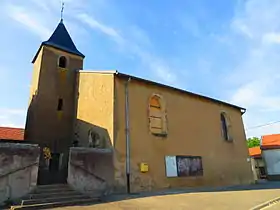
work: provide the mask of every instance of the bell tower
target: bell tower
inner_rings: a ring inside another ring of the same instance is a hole
[[[49,148],[52,154],[52,159],[49,160],[49,165],[43,167],[54,167],[58,169],[67,169],[68,153],[69,147],[72,146],[75,115],[75,100],[76,70],[83,68],[83,60],[85,56],[77,49],[68,32],[62,20],[61,20],[51,36],[48,40],[43,42],[37,52],[33,60],[33,72],[30,90],[29,106],[27,114],[25,133],[25,140],[30,142],[39,144],[42,150],[45,147]],[[51,166],[53,161],[57,162]]]

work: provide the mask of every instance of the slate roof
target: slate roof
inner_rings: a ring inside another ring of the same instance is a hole
[[[67,30],[65,26],[62,21],[61,21],[56,28],[50,38],[46,41],[42,42],[42,43],[39,49],[34,57],[32,61],[32,63],[34,63],[42,46],[51,46],[55,48],[60,49],[69,53],[80,56],[84,58],[85,57],[76,47]]]
[[[0,127],[0,141],[3,140],[24,140],[24,129],[22,128],[3,127]]]

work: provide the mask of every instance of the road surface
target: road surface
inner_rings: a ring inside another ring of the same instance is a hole
[[[250,186],[245,186],[217,189],[202,189],[194,191],[194,190],[167,191],[159,193],[150,193],[134,195],[129,196],[125,195],[113,196],[110,200],[105,203],[101,203],[83,206],[76,206],[57,208],[55,209],[66,210],[79,210],[77,209],[86,210],[129,210],[138,209],[153,210],[157,209],[164,210],[169,210],[173,209],[180,210],[198,210],[196,209],[205,210],[248,210],[253,207],[272,199],[280,196],[280,182],[274,182],[272,183],[268,183]],[[268,210],[280,209],[280,203],[275,206],[271,206]]]

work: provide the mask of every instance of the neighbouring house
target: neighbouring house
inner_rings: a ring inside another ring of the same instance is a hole
[[[274,134],[270,135],[266,135],[262,136],[261,140],[261,144],[262,156],[264,160],[266,166],[267,176],[268,180],[280,180],[280,134]]]
[[[197,186],[216,186],[253,183],[253,177],[242,117],[245,112],[244,108],[225,102],[116,71],[83,71],[84,56],[75,46],[63,22],[60,22],[49,39],[41,44],[32,62],[34,66],[25,131],[25,139],[33,143],[38,143],[44,155],[40,156],[38,184],[47,184],[63,182],[70,182],[74,185],[84,184],[86,187],[92,183],[79,176],[88,173],[87,180],[91,177],[101,181],[103,176],[108,175],[113,177],[112,187],[116,191],[130,191],[135,192],[171,188]],[[77,174],[71,165],[76,161],[76,168],[83,168],[83,172]],[[89,168],[95,171],[89,173]],[[47,160],[49,154],[52,158]],[[105,159],[107,164],[102,164]]]
[[[254,174],[255,180],[264,179],[266,178],[266,171],[264,162],[262,156],[260,146],[255,146],[257,147],[249,148],[249,153],[251,158],[252,168]]]
[[[16,142],[19,141],[23,141],[24,139],[24,129],[22,128],[5,127],[4,127],[0,127],[0,140],[1,142],[12,141]]]

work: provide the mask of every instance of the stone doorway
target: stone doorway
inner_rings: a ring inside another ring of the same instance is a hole
[[[38,185],[45,185],[54,184],[67,183],[67,167],[63,167],[62,161],[63,163],[64,154],[62,153],[52,152],[51,155],[51,159],[46,159],[43,154],[40,159],[40,163],[38,173]]]

